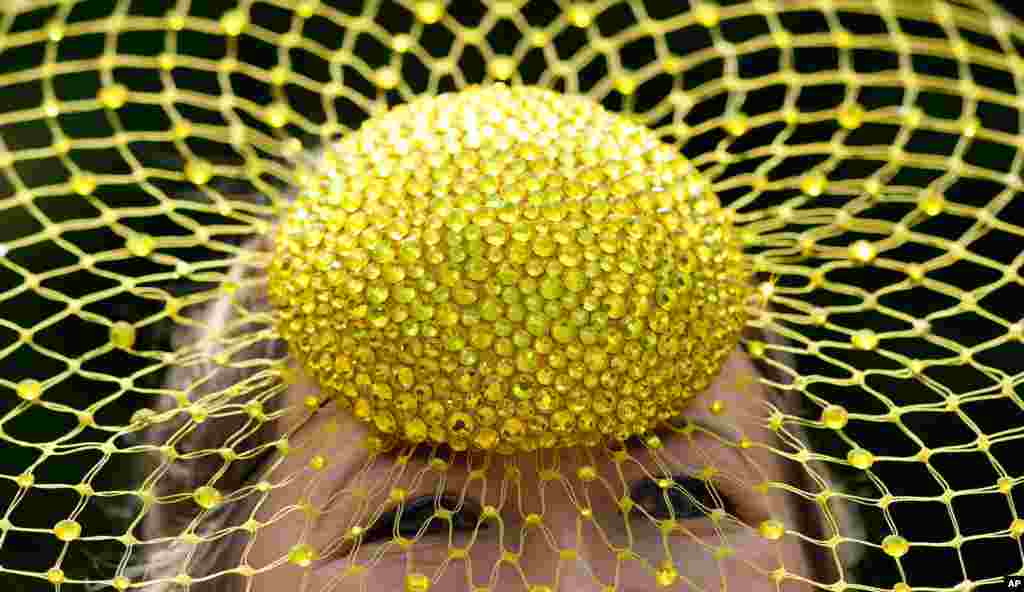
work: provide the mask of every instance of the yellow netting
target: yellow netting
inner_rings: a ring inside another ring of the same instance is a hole
[[[1004,576],[1024,573],[1021,443],[1024,361],[1021,151],[1024,25],[991,1],[873,0],[669,2],[417,1],[324,2],[17,1],[0,3],[0,473],[0,583],[14,589],[268,590],[460,590],[809,589],[890,591],[1002,589]],[[385,264],[403,254],[393,212],[376,227],[371,205],[422,191],[424,211],[449,213],[463,174],[485,179],[510,169],[523,180],[521,214],[550,200],[531,201],[529,167],[491,147],[459,143],[459,173],[425,156],[405,179],[374,160],[355,167],[351,154],[375,152],[344,138],[393,106],[498,81],[586,96],[575,115],[588,122],[599,104],[615,116],[591,130],[593,154],[554,168],[563,178],[552,191],[624,220],[640,211],[681,241],[601,223],[559,242],[560,218],[543,219],[561,249],[522,229],[529,250],[487,268],[489,227],[471,216],[453,221],[466,245],[439,233],[424,256],[468,266],[448,286],[445,267],[432,267],[422,282],[380,288],[411,273]],[[706,323],[708,316],[656,314],[714,295],[721,284],[751,291],[742,346],[731,356],[694,356],[718,378],[664,388],[663,360],[679,353],[661,335],[679,336],[687,353],[733,334],[722,326],[708,344],[669,322]],[[682,283],[694,296],[659,293],[643,275],[644,257],[705,257],[691,241],[725,237],[715,224],[732,229],[745,254],[743,265],[721,263],[719,284]],[[338,177],[348,183],[322,217],[329,237],[363,237],[357,246],[303,238],[287,248],[320,271],[291,277],[273,243],[302,230],[294,208]],[[481,379],[502,366],[467,372],[491,344],[539,388],[507,392],[507,415],[480,402]],[[331,339],[330,307],[343,301],[359,332],[375,326],[395,341],[344,341],[314,373],[305,354]],[[566,294],[574,257],[590,262],[602,297],[574,301]],[[627,151],[630,126],[644,126],[674,151]],[[680,183],[680,198],[664,205],[629,173]],[[526,452],[499,446],[520,431],[508,418],[539,422]],[[469,329],[502,317],[504,334],[489,342]],[[636,415],[663,420],[690,393],[682,415],[652,429]],[[669,221],[679,204],[694,204],[681,231]],[[464,289],[472,279],[495,301],[489,308]],[[357,263],[330,277],[332,251]],[[392,404],[412,445],[394,439]],[[334,302],[316,281],[339,283]],[[660,405],[627,405],[651,394]],[[555,250],[569,259],[540,266]],[[574,428],[586,437],[551,437]]]

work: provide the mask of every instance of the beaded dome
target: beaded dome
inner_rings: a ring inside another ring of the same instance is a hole
[[[274,264],[270,268],[270,296],[280,311],[279,327],[308,371],[360,419],[372,422],[378,431],[411,440],[506,451],[599,442],[602,435],[624,440],[678,414],[684,402],[706,388],[738,341],[752,288],[731,219],[693,166],[648,130],[589,101],[535,88],[497,85],[421,99],[369,120],[355,133],[326,149],[321,167],[307,175],[278,233]]]

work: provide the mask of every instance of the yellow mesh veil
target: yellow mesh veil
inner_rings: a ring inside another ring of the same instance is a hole
[[[529,590],[773,590],[956,591],[1008,589],[1007,577],[1023,574],[1024,378],[1022,131],[1024,104],[1024,24],[991,0],[414,1],[3,0],[0,7],[0,580],[4,590]]]

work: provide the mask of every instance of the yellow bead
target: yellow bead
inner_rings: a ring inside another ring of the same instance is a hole
[[[374,79],[375,83],[379,88],[387,90],[393,89],[397,87],[400,81],[399,73],[393,68],[382,68],[375,73]]]
[[[843,407],[838,405],[829,405],[822,411],[821,422],[827,427],[834,430],[838,430],[845,427],[849,419],[847,410]]]
[[[196,504],[205,509],[212,509],[221,503],[222,499],[222,494],[215,488],[208,486],[202,486],[193,491],[193,498]]]
[[[785,533],[785,526],[780,521],[770,519],[761,522],[758,528],[760,535],[766,539],[771,540],[779,540]]]
[[[874,260],[877,254],[877,251],[873,244],[864,240],[860,240],[853,243],[849,248],[850,254],[850,258],[859,263],[864,264],[869,263]]]
[[[425,0],[415,3],[415,15],[418,20],[425,24],[433,24],[438,22],[444,16],[444,6],[442,2],[438,0]]]
[[[847,457],[847,461],[853,466],[859,469],[865,470],[871,467],[874,462],[874,456],[868,451],[860,448],[856,448],[848,452]]]
[[[509,418],[503,423],[501,431],[503,437],[507,440],[514,440],[522,436],[525,432],[525,426],[522,421],[516,418]]]
[[[158,65],[161,70],[169,71],[174,69],[177,64],[177,59],[175,55],[170,53],[163,53],[158,56]]]
[[[871,350],[876,348],[879,343],[879,338],[873,331],[865,329],[854,333],[851,337],[851,342],[858,348],[864,350]]]
[[[945,205],[945,200],[942,194],[932,191],[927,191],[922,197],[918,206],[923,212],[929,216],[936,216],[943,212]]]
[[[511,58],[502,56],[492,59],[488,64],[488,70],[491,76],[498,80],[507,80],[515,73],[516,65],[515,61]]]
[[[422,419],[416,418],[406,422],[404,429],[404,434],[407,440],[414,442],[421,442],[426,439],[429,432],[426,424]]]
[[[594,481],[597,477],[597,471],[595,467],[589,465],[581,467],[577,470],[577,475],[580,480],[585,482]]]
[[[281,150],[282,155],[289,158],[296,156],[303,148],[302,142],[297,138],[289,138],[282,143]]]
[[[184,171],[186,178],[191,182],[197,185],[205,185],[212,177],[214,172],[212,166],[209,162],[202,160],[191,160],[186,163]]]
[[[289,73],[287,69],[281,66],[279,66],[272,69],[270,72],[269,78],[272,84],[276,86],[282,86],[287,83]],[[245,133],[243,131],[239,133]]]
[[[230,36],[237,36],[241,34],[248,24],[248,17],[244,11],[239,9],[233,9],[224,13],[220,20],[220,24],[223,31]]]
[[[672,563],[665,562],[656,572],[655,576],[658,587],[669,587],[675,584],[679,577],[678,572]]]
[[[327,462],[326,458],[321,455],[316,455],[310,459],[309,464],[310,468],[315,471],[319,471],[326,467]]]
[[[314,548],[308,544],[302,543],[294,546],[289,550],[288,557],[289,562],[300,567],[307,567],[313,563],[317,558],[318,554]]]
[[[126,103],[128,96],[128,90],[124,85],[118,84],[114,84],[101,89],[98,98],[101,104],[110,109],[118,109]]]
[[[615,89],[620,93],[624,95],[631,95],[637,90],[637,82],[634,78],[627,76],[621,76],[615,79],[614,84]]]
[[[694,16],[698,23],[705,27],[714,27],[720,22],[720,15],[718,10],[713,4],[701,2],[703,3],[696,4],[693,10]]]
[[[581,28],[587,27],[591,24],[593,17],[589,6],[583,3],[572,3],[569,7],[566,13],[568,21],[574,26]]]
[[[46,572],[46,576],[48,581],[54,584],[62,584],[65,580],[65,574],[61,569],[57,568],[51,568]]]
[[[976,136],[981,127],[981,122],[976,118],[969,118],[964,124],[962,133],[965,137],[972,138]]]
[[[907,553],[909,549],[909,544],[907,540],[900,536],[896,535],[887,535],[882,542],[882,550],[887,554],[895,558],[901,557]]]
[[[53,534],[59,539],[66,542],[76,540],[81,534],[82,528],[80,524],[73,520],[62,520],[53,527]]]
[[[1012,521],[1009,530],[1012,537],[1018,538],[1024,535],[1024,519],[1021,518],[1017,518]]]
[[[415,573],[411,573],[406,576],[406,584],[405,588],[407,592],[429,592],[431,585],[431,581],[426,575]]]
[[[192,125],[188,121],[182,120],[175,125],[172,131],[175,137],[179,139],[184,139],[191,135],[192,131]]]
[[[414,41],[411,36],[404,34],[394,35],[391,41],[392,48],[399,53],[403,53],[408,51],[412,48]]]
[[[576,327],[572,324],[567,322],[563,322],[553,326],[551,334],[554,339],[560,343],[565,344],[572,342],[576,339],[577,333]]]
[[[49,39],[54,42],[59,41],[64,37],[64,30],[62,26],[58,23],[52,23],[46,27],[46,29]]]
[[[138,257],[144,257],[150,255],[153,251],[155,247],[155,241],[152,236],[141,234],[137,234],[128,238],[126,242],[126,247],[130,253]]]
[[[864,189],[867,194],[873,197],[877,197],[880,193],[882,189],[882,185],[880,181],[876,178],[873,177],[864,182]]]
[[[499,435],[495,430],[488,428],[484,428],[479,431],[474,440],[475,444],[482,450],[489,450],[495,447],[499,439]]]
[[[892,592],[912,592],[912,588],[905,583],[901,582],[894,585]]]
[[[749,120],[744,114],[738,114],[728,117],[725,121],[724,127],[729,134],[736,137],[741,136],[749,130]]]
[[[18,383],[16,390],[17,393],[20,398],[26,401],[35,401],[39,399],[42,393],[42,386],[38,381],[31,379],[25,379]]]
[[[825,176],[820,173],[813,173],[804,177],[801,182],[801,190],[806,194],[812,197],[820,196],[824,191],[827,185],[827,180]]]
[[[23,473],[15,478],[15,481],[18,486],[22,488],[27,488],[32,486],[35,482],[33,474],[29,473]]]
[[[920,127],[923,117],[923,113],[921,109],[917,108],[902,109],[902,117],[907,126],[914,128]]]
[[[389,412],[381,412],[373,416],[374,425],[378,428],[377,429],[384,433],[389,434],[395,431],[396,427],[396,422],[393,415]]]
[[[846,104],[838,111],[838,121],[843,128],[851,130],[859,128],[862,125],[864,116],[864,108],[857,104]]]
[[[91,195],[97,186],[97,181],[95,177],[89,174],[78,174],[72,177],[71,182],[72,189],[78,194],[84,196]]]
[[[116,347],[123,349],[131,349],[135,343],[136,335],[135,328],[129,323],[121,321],[113,324],[110,330],[110,339],[112,344]]]
[[[275,128],[279,128],[284,126],[289,122],[290,110],[287,104],[281,103],[274,103],[267,107],[264,113],[264,118],[268,125]]]
[[[111,584],[113,588],[120,591],[127,590],[131,585],[131,580],[124,576],[117,576],[112,580]]]

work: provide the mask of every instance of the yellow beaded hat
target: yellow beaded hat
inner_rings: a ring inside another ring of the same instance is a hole
[[[1024,180],[1024,22],[995,0],[394,1],[0,0],[0,517],[0,585],[13,590],[263,591],[276,589],[504,592],[681,590],[933,592],[1012,589],[1024,572],[1024,311]]]

